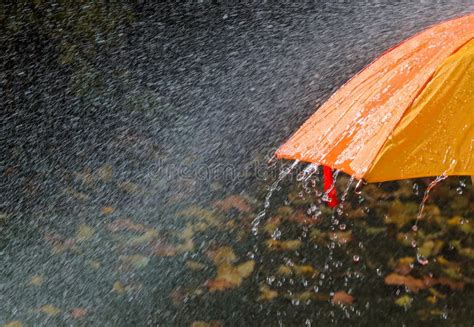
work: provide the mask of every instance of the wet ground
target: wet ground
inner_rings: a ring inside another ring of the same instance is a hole
[[[2,55],[0,75],[2,108],[1,151],[0,264],[0,323],[11,326],[74,325],[252,326],[379,325],[425,325],[471,326],[474,321],[472,283],[474,193],[468,178],[449,178],[435,187],[417,225],[419,230],[412,230],[429,179],[365,186],[359,190],[345,175],[338,178],[339,193],[349,192],[340,208],[331,211],[321,204],[320,181],[317,172],[305,182],[296,177],[303,167],[299,165],[278,185],[258,226],[252,223],[265,206],[265,197],[286,163],[266,164],[272,153],[335,89],[384,50],[432,23],[474,11],[470,1],[394,3],[378,1],[357,3],[346,1],[325,3],[218,5],[205,2],[178,6],[155,4],[60,5],[49,2],[22,6],[0,5]]]

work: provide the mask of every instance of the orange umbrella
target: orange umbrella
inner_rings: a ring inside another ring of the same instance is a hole
[[[299,160],[338,169],[358,179],[375,182],[440,175],[474,175],[474,14],[438,24],[408,39],[385,53],[341,87],[317,112],[313,114],[293,136],[277,150],[276,157],[281,158]]]

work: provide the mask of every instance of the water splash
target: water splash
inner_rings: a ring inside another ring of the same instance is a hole
[[[442,181],[446,179],[448,176],[447,172],[449,169],[441,175],[436,177],[428,186],[424,193],[414,225],[412,227],[412,231],[416,234],[418,231],[418,223],[422,216],[426,202],[427,202],[429,195],[432,189]],[[428,264],[429,260],[424,256],[420,254],[417,250],[416,258],[418,263],[424,266]],[[413,239],[413,247],[417,249],[417,244],[418,243]],[[450,168],[457,162],[454,159],[451,163]]]
[[[261,211],[251,223],[252,227],[252,232],[254,236],[258,235],[258,228],[260,224],[262,219],[266,216],[266,211],[270,205],[270,200],[273,193],[278,187],[281,181],[289,175],[298,164],[300,161],[296,160],[287,168],[280,171],[278,179],[271,185],[265,198],[263,211]]]

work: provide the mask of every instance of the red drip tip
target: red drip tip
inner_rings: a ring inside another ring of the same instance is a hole
[[[336,188],[334,184],[333,173],[331,168],[327,166],[323,166],[323,189],[326,194],[327,192],[328,202],[327,200],[327,205],[331,208],[333,208],[337,206],[339,202],[337,197],[337,193]]]

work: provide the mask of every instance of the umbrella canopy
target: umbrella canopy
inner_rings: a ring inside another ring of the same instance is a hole
[[[414,36],[388,51],[345,84],[305,122],[303,126],[284,144],[276,152],[276,157],[313,163],[341,170],[355,178],[373,182],[441,175],[474,175],[474,14],[438,24]]]

